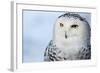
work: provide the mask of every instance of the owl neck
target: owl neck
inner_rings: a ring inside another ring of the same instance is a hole
[[[56,36],[54,39],[55,44],[59,47],[57,48],[64,48],[68,47],[66,48],[70,47],[69,48],[73,47],[73,46],[78,48],[79,47],[83,46],[87,46],[87,44],[91,41],[87,38],[84,38],[80,37],[76,38],[78,37],[67,38],[67,39],[60,37]]]

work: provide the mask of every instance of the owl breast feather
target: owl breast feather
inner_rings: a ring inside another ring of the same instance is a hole
[[[51,40],[45,51],[44,56],[44,61],[58,61],[71,60],[76,60],[89,59],[91,58],[91,49],[89,44],[87,48],[82,47],[77,54],[65,54],[67,53],[58,48],[57,47],[55,43],[54,44],[52,40]],[[74,51],[73,50],[73,52],[74,52]]]

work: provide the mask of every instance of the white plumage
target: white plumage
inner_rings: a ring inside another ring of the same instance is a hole
[[[58,17],[58,18],[54,26],[54,33],[53,38],[50,42],[45,51],[44,56],[44,61],[58,61],[69,60],[73,60],[90,59],[91,57],[91,51],[90,38],[90,34],[91,30],[89,24],[86,20],[86,19],[82,17],[78,14],[72,13],[66,13],[62,15]]]

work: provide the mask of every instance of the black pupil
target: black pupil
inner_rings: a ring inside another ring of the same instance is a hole
[[[72,25],[71,28],[75,28],[79,26],[78,25]]]

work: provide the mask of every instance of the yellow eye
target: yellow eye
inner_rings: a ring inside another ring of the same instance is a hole
[[[60,27],[63,27],[65,25],[61,23],[60,22]]]

